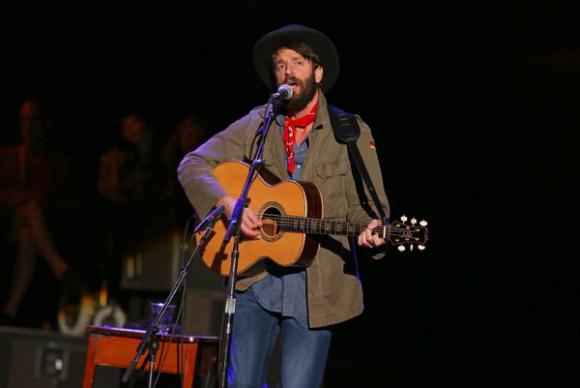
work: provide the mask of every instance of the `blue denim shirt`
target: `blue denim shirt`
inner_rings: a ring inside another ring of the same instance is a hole
[[[306,282],[306,269],[278,267],[262,280],[254,284],[251,288],[259,304],[266,310],[279,313],[286,317],[293,317],[307,325],[308,320],[307,307]],[[300,180],[304,163],[308,149],[308,141],[306,140],[300,146],[294,145],[295,169],[292,176],[292,180]],[[283,116],[278,116],[276,120],[281,125],[279,129],[283,131]]]

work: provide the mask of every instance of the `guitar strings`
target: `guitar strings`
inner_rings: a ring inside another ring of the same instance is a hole
[[[357,234],[366,229],[367,225],[358,223],[350,223],[346,221],[327,219],[312,218],[297,216],[290,216],[272,215],[268,214],[267,217],[262,216],[262,220],[267,219],[278,221],[277,224],[281,229],[288,230],[302,230],[304,229],[312,231],[313,229],[316,231],[328,230],[335,231],[347,231],[351,230]],[[392,235],[402,235],[406,232],[410,229],[391,225],[386,226],[386,227]],[[377,233],[382,232],[385,226],[380,226],[373,229],[373,232]]]

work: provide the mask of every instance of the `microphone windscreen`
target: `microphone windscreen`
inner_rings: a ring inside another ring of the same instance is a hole
[[[285,100],[289,100],[292,96],[293,94],[293,90],[291,86],[287,84],[283,84],[279,86],[277,92],[280,96],[281,98]]]

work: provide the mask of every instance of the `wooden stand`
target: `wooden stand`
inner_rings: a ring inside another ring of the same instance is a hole
[[[217,337],[188,335],[173,335],[158,335],[159,341],[159,347],[156,358],[156,364],[157,370],[164,373],[182,374],[182,388],[192,388],[196,376],[215,375],[217,350],[219,341]],[[83,384],[83,388],[92,388],[95,370],[96,365],[121,368],[128,368],[136,354],[136,349],[146,331],[102,326],[87,326],[88,343]],[[137,370],[150,370],[146,351],[137,363]]]

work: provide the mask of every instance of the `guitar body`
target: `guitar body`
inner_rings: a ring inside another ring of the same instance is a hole
[[[237,274],[250,275],[264,270],[268,259],[282,266],[309,266],[317,252],[321,236],[302,233],[291,233],[281,230],[282,217],[289,216],[316,218],[322,218],[322,198],[318,189],[312,183],[291,181],[281,181],[265,171],[254,177],[248,195],[248,207],[254,211],[263,224],[261,230],[262,240],[240,240]],[[221,220],[217,222],[205,248],[202,259],[209,268],[225,276],[229,276],[234,238],[226,245],[223,241],[228,225],[224,215]],[[249,166],[243,162],[233,161],[220,164],[212,171],[215,177],[230,196],[237,199],[241,194],[244,183],[249,172]],[[198,236],[202,235],[202,230]]]

